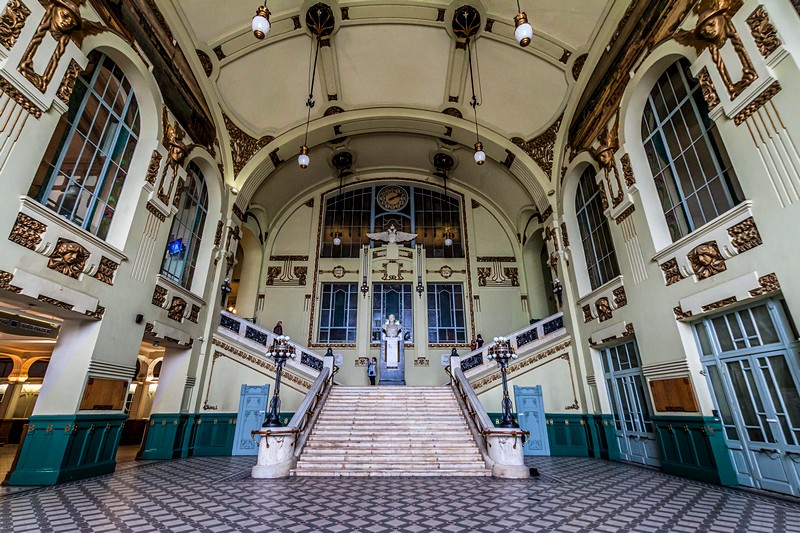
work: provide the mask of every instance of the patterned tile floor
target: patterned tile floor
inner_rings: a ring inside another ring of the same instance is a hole
[[[528,481],[509,481],[486,478],[297,478],[267,481],[250,480],[248,474],[253,457],[219,457],[144,464],[124,468],[112,475],[51,487],[32,489],[0,496],[0,531],[210,531],[326,532],[335,533],[364,532],[487,532],[582,531],[691,532],[702,531],[766,533],[800,531],[800,503],[704,484],[633,466],[583,458],[530,458],[529,465],[538,467],[543,475]]]

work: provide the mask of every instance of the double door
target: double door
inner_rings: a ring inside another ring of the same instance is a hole
[[[800,495],[800,371],[798,367],[798,348],[783,326],[785,322],[779,304],[771,302],[720,316],[698,325],[707,336],[701,339],[701,347],[711,352],[711,357],[704,357],[704,365],[717,409],[723,423],[727,445],[741,484],[796,496]]]
[[[637,347],[634,340],[602,350],[602,359],[605,377],[615,421],[616,433],[622,460],[654,466],[660,466],[660,452],[654,432],[649,401],[644,389]]]

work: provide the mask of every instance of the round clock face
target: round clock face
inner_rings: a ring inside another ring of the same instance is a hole
[[[409,199],[408,194],[404,188],[397,186],[385,186],[378,192],[377,199],[378,204],[384,209],[388,211],[397,211],[403,208],[407,205]]]

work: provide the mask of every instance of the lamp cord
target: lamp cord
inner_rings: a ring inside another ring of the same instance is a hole
[[[467,38],[466,42],[468,53],[468,57],[470,78],[472,94],[470,106],[474,108],[474,121],[476,129],[476,134],[477,142],[480,142],[479,129],[477,115],[477,106],[479,106],[475,90],[475,83],[473,71],[472,50],[470,39]],[[480,77],[479,79],[479,85],[480,83]],[[477,57],[477,50],[476,55]]]
[[[310,87],[308,99],[306,103],[308,109],[305,133],[304,138],[304,145],[307,146],[307,142],[311,111],[315,104],[313,97],[314,88],[315,84],[316,70],[318,58],[320,37],[317,37],[316,42],[316,46],[312,46],[312,50],[314,55],[314,59],[311,73],[310,74]]]

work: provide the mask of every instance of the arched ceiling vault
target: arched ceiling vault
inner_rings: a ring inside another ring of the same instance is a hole
[[[334,174],[325,160],[332,140],[345,136],[360,152],[355,167],[369,162],[369,168],[431,170],[432,164],[422,165],[441,138],[453,143],[461,165],[453,177],[469,186],[486,186],[488,177],[494,179],[490,187],[524,192],[507,214],[513,219],[527,204],[545,210],[551,188],[547,163],[536,157],[536,137],[551,133],[555,144],[554,124],[580,95],[576,93],[576,58],[583,62],[614,5],[625,0],[525,0],[521,2],[536,30],[531,46],[520,49],[513,37],[516,3],[508,0],[459,1],[409,0],[392,4],[381,0],[329,1],[337,22],[333,36],[321,48],[308,143],[312,148],[312,165],[307,175],[327,180]],[[183,48],[194,47],[198,58],[190,57],[217,123],[221,147],[232,146],[233,154],[225,154],[226,180],[243,191],[237,204],[245,208],[249,199],[259,197],[259,187],[296,190],[292,180],[312,185],[310,176],[299,177],[296,165],[280,163],[294,159],[302,142],[312,40],[303,20],[313,1],[269,0],[272,28],[264,42],[254,38],[249,26],[259,0],[159,0],[158,4]],[[455,9],[466,4],[474,6],[481,14],[481,27],[476,39],[480,71],[478,118],[488,157],[499,163],[467,170],[475,140],[466,50],[453,35],[451,25]],[[312,169],[318,162],[324,170],[324,178]],[[345,111],[335,116],[325,116],[331,109]],[[416,146],[423,151],[413,154],[409,147]]]

